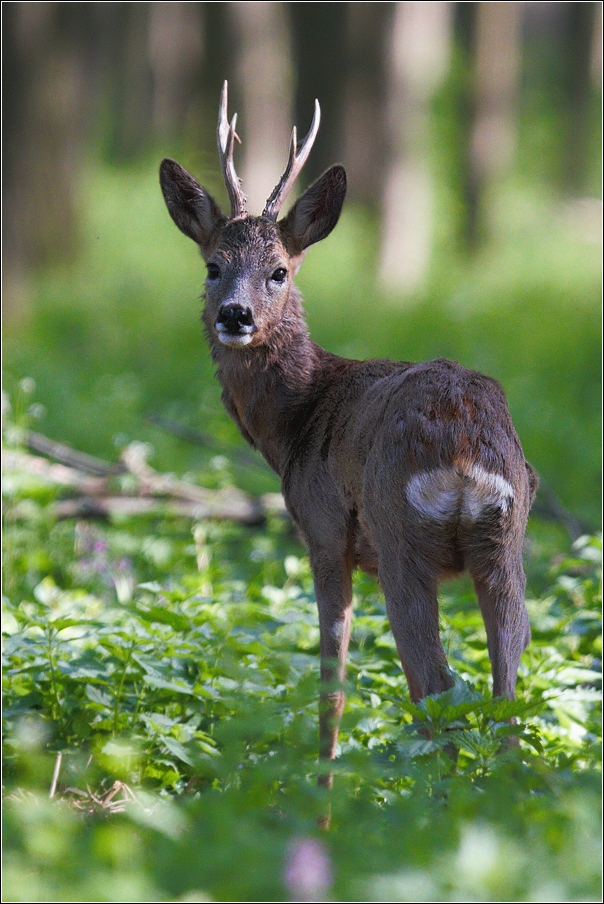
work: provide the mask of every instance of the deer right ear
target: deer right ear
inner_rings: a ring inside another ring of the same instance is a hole
[[[163,159],[160,168],[160,182],[164,198],[172,219],[180,230],[199,245],[203,258],[207,257],[211,250],[218,232],[226,221],[226,217],[221,213],[220,209],[209,193],[178,163],[170,159]]]
[[[347,183],[345,169],[340,165],[335,165],[330,168],[315,182],[307,190],[297,201],[284,219],[278,223],[283,243],[291,256],[298,256],[308,247],[326,237],[333,230],[339,218],[346,192]]]

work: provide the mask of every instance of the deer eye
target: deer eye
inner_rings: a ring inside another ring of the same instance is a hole
[[[283,282],[287,275],[287,271],[284,267],[279,267],[272,273],[271,280],[278,282]]]
[[[220,268],[214,263],[207,263],[207,277],[211,280],[215,280],[219,278],[221,274]]]

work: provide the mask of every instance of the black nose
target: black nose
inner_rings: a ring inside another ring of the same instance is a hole
[[[245,308],[238,304],[228,304],[222,306],[219,311],[216,324],[220,324],[225,331],[235,334],[241,331],[243,327],[249,327],[253,326],[253,317],[250,308]]]

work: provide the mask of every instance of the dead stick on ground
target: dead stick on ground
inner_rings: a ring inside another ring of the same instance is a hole
[[[3,468],[8,471],[23,471],[33,476],[53,484],[73,489],[87,495],[101,495],[107,492],[107,477],[93,476],[71,466],[53,462],[39,456],[16,450],[8,449],[3,452]]]
[[[195,502],[183,500],[164,500],[147,497],[122,496],[106,497],[81,497],[52,503],[52,512],[60,520],[71,518],[85,519],[104,518],[117,515],[127,517],[142,515],[183,517],[198,520],[214,519],[221,520],[231,520],[250,525],[258,525],[264,522],[267,510],[278,511],[279,506],[268,500],[266,506],[263,499],[219,496],[217,491],[217,496],[205,502]]]
[[[49,796],[49,800],[53,798],[55,793],[61,767],[62,759],[62,753],[59,751],[57,754],[51,785]]]
[[[159,429],[172,435],[187,443],[204,448],[216,454],[224,454],[224,444],[216,441],[213,437],[166,417],[151,414],[146,417],[147,421]],[[245,448],[237,447],[229,450],[228,457],[241,463],[248,467],[253,467],[267,472],[271,470],[258,452],[253,452]]]
[[[282,497],[279,493],[266,494],[258,498],[247,494],[235,487],[212,490],[178,479],[174,475],[157,472],[146,461],[148,447],[141,443],[133,443],[124,450],[124,467],[135,481],[128,486],[128,493],[120,492],[119,482],[115,482],[112,494],[109,477],[95,477],[76,468],[16,449],[5,449],[3,464],[5,471],[24,472],[49,483],[79,493],[75,498],[57,500],[49,505],[56,518],[105,518],[114,515],[132,516],[141,515],[174,516],[202,520],[206,519],[231,520],[250,525],[262,525],[268,512],[288,517]],[[10,511],[11,518],[31,517],[31,511],[18,502]],[[47,450],[55,447],[52,443]]]
[[[29,449],[49,457],[64,464],[100,477],[121,474],[126,471],[126,467],[121,463],[111,463],[82,452],[78,451],[67,445],[50,439],[41,434],[31,431],[27,431],[26,442]]]

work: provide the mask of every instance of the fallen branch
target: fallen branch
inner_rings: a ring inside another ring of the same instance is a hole
[[[576,517],[565,508],[551,487],[541,478],[537,495],[532,508],[532,513],[542,518],[555,521],[563,525],[573,541],[584,535],[594,533],[594,527]]]
[[[102,477],[112,475],[118,475],[124,473],[126,469],[122,463],[110,463],[85,453],[80,452],[65,444],[50,439],[41,434],[28,430],[26,438],[27,447],[32,451],[37,452],[65,465],[72,467],[84,472]]]
[[[107,477],[92,477],[78,469],[61,464],[50,462],[44,458],[15,450],[3,450],[3,466],[6,471],[23,471],[30,475],[40,478],[46,482],[56,485],[72,488],[86,495],[104,494],[107,490]]]
[[[218,445],[212,437],[186,425],[181,424],[170,418],[158,415],[148,414],[145,419],[150,423],[166,432],[179,438],[188,443],[219,452]]]
[[[263,504],[262,498],[247,497],[235,490],[233,493],[217,491],[213,498],[204,503],[179,500],[164,500],[141,496],[82,497],[55,502],[51,506],[51,510],[55,517],[60,520],[71,518],[84,519],[105,518],[115,516],[134,516],[145,515],[182,517],[198,520],[214,519],[219,520],[232,520],[249,525],[260,525],[266,520],[267,509]]]
[[[215,492],[178,479],[171,474],[159,473],[148,464],[147,459],[149,448],[145,443],[135,442],[128,445],[123,451],[122,460],[127,469],[139,482],[139,492],[143,495],[166,495],[179,497],[195,503],[206,504],[213,498]]]
[[[128,476],[127,482],[122,480],[113,466],[101,462],[101,466],[114,469],[103,477],[93,477],[78,468],[55,462],[26,452],[11,449],[4,451],[3,462],[5,471],[23,472],[50,484],[77,492],[77,497],[50,502],[49,509],[57,519],[77,518],[86,519],[143,515],[183,517],[195,520],[233,520],[250,526],[264,523],[268,512],[287,516],[282,496],[278,494],[266,494],[261,497],[253,497],[234,487],[217,490],[211,490],[156,471],[147,462],[149,447],[142,443],[132,443],[123,451],[119,474]],[[44,447],[49,455],[56,453],[64,460],[81,461],[81,453],[48,440],[48,445],[37,443],[38,447]],[[31,518],[31,508],[22,501],[16,503],[6,514],[10,519]],[[85,466],[93,467],[85,460]]]
[[[177,437],[183,441],[212,451],[219,454],[224,451],[224,447],[211,436],[166,417],[158,415],[151,414],[146,417],[147,421],[163,431]],[[260,455],[245,448],[235,448],[229,452],[229,457],[248,467],[254,467],[262,470],[269,471],[269,467]]]
[[[27,446],[55,461],[10,448],[3,453],[4,467],[9,471],[23,471],[52,484],[77,491],[80,497],[56,501],[51,506],[56,518],[104,518],[116,515],[163,515],[185,517],[197,520],[207,519],[232,520],[251,525],[262,524],[268,512],[288,517],[282,495],[277,493],[254,498],[233,487],[217,491],[207,489],[153,469],[146,461],[149,448],[145,443],[132,443],[123,450],[121,463],[109,463],[30,431],[26,438]],[[565,508],[551,487],[542,479],[532,511],[534,515],[561,523],[573,540],[593,531],[593,527],[575,516]],[[134,483],[121,493],[112,492],[116,478],[127,474]],[[27,508],[18,504],[11,510],[12,518],[29,517]],[[207,437],[183,427],[182,432],[190,432],[189,440],[205,444]],[[164,419],[149,418],[176,433],[173,423],[167,424]]]

